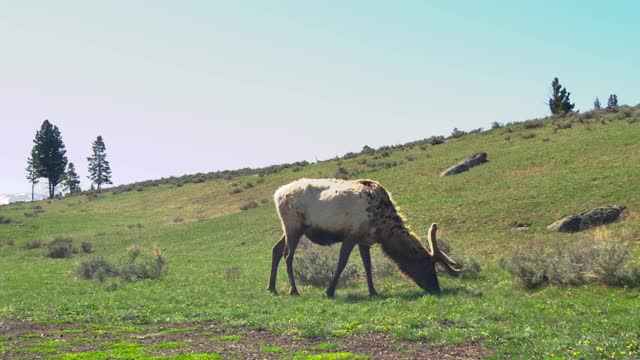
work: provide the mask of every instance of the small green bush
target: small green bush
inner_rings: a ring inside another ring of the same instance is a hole
[[[23,248],[27,250],[35,249],[43,247],[41,242],[37,240],[33,240],[28,242],[23,245]]]
[[[82,241],[81,244],[81,248],[83,252],[89,254],[94,252],[94,248],[92,243],[84,241]]]
[[[523,134],[522,137],[524,139],[530,139],[536,137],[536,134],[534,133],[526,133],[528,134]]]
[[[427,139],[426,138],[426,143],[433,146],[437,145],[442,144],[445,142],[445,138],[442,136],[433,136]]]
[[[117,276],[118,272],[115,266],[111,263],[102,255],[98,255],[93,258],[81,261],[78,265],[76,269],[75,273],[79,278],[84,279],[96,279],[102,283],[107,277]]]
[[[522,122],[522,128],[525,129],[532,129],[537,128],[544,127],[544,122],[543,122],[540,120],[529,120]]]
[[[9,224],[13,222],[13,220],[11,218],[0,215],[0,224]]]
[[[572,123],[569,121],[565,121],[563,122],[559,122],[554,125],[554,133],[558,131],[559,130],[568,129],[572,127]]]
[[[0,246],[13,246],[15,243],[16,242],[12,239],[8,239],[10,240],[4,240],[0,241]]]
[[[256,185],[252,182],[246,182],[243,187],[246,189],[249,189],[254,187]]]
[[[531,289],[539,286],[546,282],[544,265],[546,262],[544,250],[544,247],[537,245],[539,244],[530,243],[528,248],[515,251],[509,261],[503,263],[504,268],[517,278],[525,288]]]
[[[629,265],[629,243],[612,237],[604,228],[595,232],[596,240],[582,243],[572,247],[566,244],[557,243],[551,248],[547,247],[540,241],[530,243],[527,247],[516,250],[508,261],[503,261],[501,265],[519,280],[524,287],[529,289],[548,284],[567,286],[574,286],[589,282],[597,282],[612,286],[637,286],[640,282],[640,267]]]
[[[90,259],[81,261],[75,271],[75,274],[82,279],[96,279],[101,282],[110,277],[119,277],[127,281],[131,281],[149,279],[158,279],[166,275],[169,270],[168,262],[156,244],[153,248],[151,257],[140,258],[140,247],[137,245],[131,246],[128,250],[128,261],[121,262],[117,265],[111,262],[102,255],[98,255]]]
[[[455,255],[457,256],[452,256],[453,260],[460,266],[461,270],[461,276],[464,278],[476,278],[482,270],[482,266],[475,258],[463,256],[459,256]]]
[[[140,245],[136,244],[132,245],[127,249],[129,262],[132,263],[137,259],[141,252],[141,248]]]
[[[252,201],[246,203],[240,206],[240,210],[245,211],[250,209],[259,207],[259,204],[255,201],[252,200]]]
[[[337,268],[338,256],[338,252],[335,247],[331,247],[312,245],[305,241],[305,245],[300,247],[300,251],[296,254],[294,271],[296,275],[296,279],[302,284],[317,287],[325,287],[329,286]],[[348,263],[342,273],[339,280],[339,285],[342,286],[352,283],[357,279],[358,271],[354,264]]]
[[[51,258],[68,258],[74,256],[72,255],[78,253],[78,249],[73,246],[73,240],[70,238],[57,238],[48,244],[48,251],[47,256]]]
[[[231,189],[230,194],[235,194],[242,193],[244,189],[240,188],[234,187],[236,188],[232,188],[232,191]]]
[[[466,135],[467,133],[464,131],[457,129],[459,128],[455,128],[452,130],[451,137],[454,138],[460,138]]]

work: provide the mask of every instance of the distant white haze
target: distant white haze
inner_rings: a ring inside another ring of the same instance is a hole
[[[0,194],[31,193],[24,171],[35,133],[46,118],[61,129],[69,160],[75,164],[84,189],[88,189],[87,162],[93,139],[102,134],[116,184],[201,172],[262,166],[304,160],[311,162],[361,150],[364,145],[375,147],[403,143],[435,135],[449,135],[454,127],[465,130],[490,127],[492,122],[520,121],[547,115],[551,81],[557,75],[580,111],[590,110],[596,95],[605,105],[609,94],[616,93],[620,103],[634,105],[640,102],[640,49],[637,45],[638,7],[635,1],[620,1],[610,6],[595,1],[567,2],[442,2],[419,1],[383,2],[330,0],[321,2],[288,1],[120,2],[6,1],[0,13]]]

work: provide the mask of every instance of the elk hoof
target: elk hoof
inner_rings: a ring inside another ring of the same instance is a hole
[[[268,291],[273,295],[278,295],[278,294],[275,288],[268,288]]]
[[[289,295],[294,296],[298,296],[300,295],[298,291],[295,288],[294,290],[290,290],[289,293]]]

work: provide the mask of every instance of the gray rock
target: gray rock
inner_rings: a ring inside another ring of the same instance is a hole
[[[459,163],[450,167],[442,172],[439,176],[446,176],[458,174],[467,171],[471,168],[486,162],[488,162],[487,158],[487,154],[484,152],[479,152],[473,154]]]
[[[485,152],[479,152],[473,154],[462,162],[470,168],[471,168],[484,163],[488,162],[487,155]]]
[[[463,163],[459,163],[443,171],[440,175],[442,178],[442,176],[446,176],[458,174],[469,170],[469,167],[465,164]]]
[[[568,216],[553,223],[546,228],[549,230],[559,232],[575,232],[612,222],[618,219],[620,215],[626,207],[623,205],[612,205],[608,206],[597,207],[580,213]]]

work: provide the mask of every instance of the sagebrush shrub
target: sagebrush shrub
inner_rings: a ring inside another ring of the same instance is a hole
[[[82,241],[81,244],[81,248],[83,252],[89,254],[94,252],[94,248],[92,243],[84,241]]]
[[[558,285],[571,286],[579,285],[588,282],[596,282],[616,286],[637,286],[640,282],[640,267],[629,265],[629,243],[618,238],[613,238],[606,228],[597,228],[594,234],[595,240],[585,241],[571,248],[568,244],[557,243],[552,247],[546,246],[540,241],[530,243],[526,248],[516,250],[510,259],[504,262],[504,268],[517,277],[523,286],[527,288],[532,288],[549,283]]]
[[[544,248],[531,243],[528,248],[524,249],[516,250],[509,261],[506,262],[505,267],[512,275],[516,276],[524,287],[531,289],[541,285],[547,281],[544,269],[545,260]]]
[[[256,201],[252,200],[252,201],[246,203],[240,206],[240,210],[245,211],[250,209],[259,207],[259,205]]]
[[[141,251],[141,247],[137,244],[133,244],[135,245],[132,245],[127,249],[129,262],[131,263],[135,261],[138,257],[139,256]]]
[[[112,263],[102,255],[98,255],[79,263],[75,272],[77,276],[83,279],[96,279],[101,282],[110,277],[119,277],[126,281],[131,281],[149,279],[158,279],[166,275],[169,270],[168,262],[157,245],[155,244],[152,251],[151,257],[140,257],[140,248],[137,244],[128,248],[128,261],[121,261],[116,263]]]
[[[42,247],[42,243],[41,242],[37,240],[32,240],[34,241],[30,241],[24,244],[23,248],[28,250],[35,249]]]
[[[464,278],[473,278],[477,277],[482,270],[482,266],[476,259],[472,257],[453,255],[452,258],[460,267],[461,271],[461,276]],[[438,270],[443,271],[445,270],[441,270],[438,266]]]
[[[338,258],[338,252],[334,246],[327,247],[314,245],[300,246],[300,251],[296,253],[294,272],[299,282],[304,285],[309,285],[317,287],[325,287],[329,286],[337,268]],[[354,264],[348,262],[340,277],[338,285],[343,286],[353,282],[357,278],[358,272]]]
[[[75,271],[76,275],[82,279],[96,279],[101,282],[105,280],[108,277],[117,276],[118,272],[115,266],[111,263],[102,255],[98,255],[94,257],[86,260],[81,261],[78,265]]]
[[[525,129],[532,129],[537,128],[544,127],[544,122],[543,122],[539,120],[529,120],[522,122],[522,128]]]
[[[10,224],[13,220],[11,218],[0,215],[0,224]]]
[[[48,251],[47,256],[51,258],[68,258],[79,252],[78,249],[74,247],[72,238],[57,238],[48,244]]]

